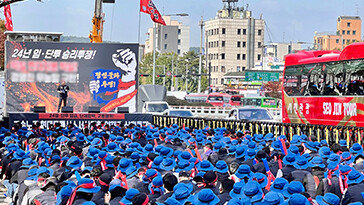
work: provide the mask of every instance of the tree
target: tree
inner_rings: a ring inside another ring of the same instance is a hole
[[[172,77],[166,77],[166,86],[168,90],[170,90],[172,82],[173,75],[183,75],[181,77],[173,79],[178,79],[178,90],[185,90],[186,86],[186,82],[188,81],[188,92],[197,92],[198,80],[198,76],[194,76],[198,74],[199,60],[199,55],[193,51],[188,51],[183,56],[179,56],[174,53],[161,53],[156,52],[156,76],[155,81],[157,85],[163,85],[163,77],[157,77],[157,75],[164,75],[164,66],[167,73],[168,71],[172,73]],[[140,74],[149,74],[149,77],[140,77],[140,84],[152,84],[153,62],[153,54],[148,52],[143,58],[140,64],[139,71]],[[207,77],[203,76],[201,80],[201,90],[207,89]],[[207,73],[204,68],[203,68],[202,73]],[[186,68],[188,73],[187,76],[187,81],[186,78]],[[172,58],[173,60],[173,71],[172,68]],[[202,67],[204,67],[203,63]]]
[[[272,82],[268,82],[263,84],[263,88],[265,91],[265,95],[268,97],[272,97],[276,98],[281,99],[282,85],[282,81],[281,79],[278,81]]]
[[[4,58],[5,52],[5,48],[4,50],[5,44],[6,36],[4,32],[6,31],[5,25],[5,21],[1,19],[0,20],[0,66],[1,70],[4,70],[4,62],[5,56]]]

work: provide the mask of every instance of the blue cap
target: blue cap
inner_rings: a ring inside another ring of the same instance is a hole
[[[214,193],[211,189],[203,189],[195,195],[190,201],[195,205],[215,205],[219,203],[220,201],[220,200]]]
[[[297,181],[292,181],[292,182],[288,184],[284,187],[283,192],[282,192],[285,197],[289,198],[292,194],[297,193],[301,193],[305,191],[305,189],[301,182]]]
[[[327,193],[323,196],[319,196],[321,195],[316,196],[316,200],[319,205],[339,205],[340,203],[340,198],[334,194],[330,193]]]

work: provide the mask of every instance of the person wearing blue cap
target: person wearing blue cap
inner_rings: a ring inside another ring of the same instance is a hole
[[[243,198],[247,199],[253,204],[259,202],[263,200],[263,195],[264,195],[262,191],[258,182],[254,181],[249,181],[242,189],[244,197]]]
[[[49,204],[50,202],[54,202],[54,197],[56,194],[56,188],[57,182],[55,177],[48,177],[50,178],[42,179],[38,179],[38,183],[37,181],[39,187],[42,191],[42,192],[34,197],[33,202],[33,203],[37,204],[38,201],[38,204]]]
[[[220,199],[214,193],[214,192],[209,189],[202,189],[201,191],[190,198],[191,199],[186,200],[190,202],[194,205],[215,205],[219,203],[220,201]]]
[[[316,190],[315,188],[316,186],[314,178],[309,168],[311,165],[308,161],[306,157],[302,156],[301,156],[297,158],[294,165],[296,169],[288,175],[288,181],[296,181],[300,182],[305,185],[305,188],[308,194],[313,198],[316,196]]]
[[[216,164],[214,171],[216,171],[216,172],[218,176],[218,180],[220,181],[224,181],[222,180],[227,179],[229,178],[228,167],[227,163],[225,161],[221,160],[219,160]]]
[[[92,196],[92,201],[97,204],[101,204],[104,203],[106,194],[108,193],[110,185],[110,183],[112,180],[112,176],[107,173],[103,173],[98,179],[95,183],[96,183],[96,185],[100,187],[100,190]]]
[[[303,195],[299,193],[295,193],[291,195],[290,195],[289,199],[283,204],[285,205],[311,205],[310,201]]]
[[[356,170],[354,169],[352,170],[351,170],[347,177],[347,181],[348,187],[346,191],[342,200],[342,204],[348,204],[354,202],[359,202],[364,203],[364,198],[362,192],[363,194],[364,186],[364,175]]]
[[[132,188],[128,190],[127,190],[124,197],[120,200],[120,204],[123,205],[130,205],[132,204],[132,200],[134,196],[140,193],[137,189]]]
[[[161,196],[156,199],[156,201],[161,203],[163,202],[174,194],[175,186],[177,185],[178,181],[177,177],[171,173],[168,173],[163,176],[163,186],[165,191]]]
[[[334,194],[330,193],[328,193],[323,196],[318,196],[317,195],[316,200],[318,204],[319,205],[339,205],[340,203],[340,198]]]

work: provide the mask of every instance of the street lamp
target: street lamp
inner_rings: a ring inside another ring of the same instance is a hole
[[[155,83],[155,68],[156,54],[157,34],[156,36],[157,28],[156,29],[157,24],[155,23],[154,22],[153,33],[153,79],[152,77],[153,81],[153,86]],[[189,16],[189,14],[185,13],[179,13],[175,14],[168,14],[163,16],[180,16],[184,17],[185,16]],[[162,38],[161,36],[160,44],[162,44]],[[159,33],[162,33],[162,28],[164,27],[161,27],[161,32]],[[160,46],[161,48],[161,45]]]

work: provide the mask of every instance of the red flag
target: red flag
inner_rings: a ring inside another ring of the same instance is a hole
[[[5,26],[7,30],[12,31],[13,31],[13,26],[11,13],[10,4],[4,7],[4,14],[6,21]],[[8,0],[4,0],[5,3]]]
[[[156,23],[159,23],[163,25],[167,25],[166,24],[164,20],[161,15],[152,1],[153,0],[140,0],[140,12],[146,13],[151,15],[151,19]]]

